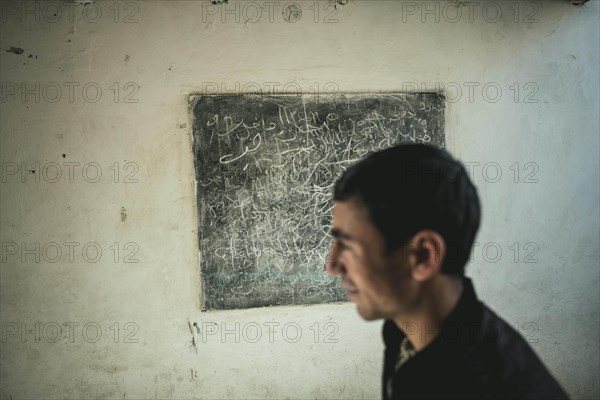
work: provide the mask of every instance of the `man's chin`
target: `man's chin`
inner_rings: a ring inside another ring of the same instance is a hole
[[[360,316],[366,321],[374,321],[382,318],[382,317],[375,313],[364,310],[361,309],[359,305],[357,305],[357,311]]]

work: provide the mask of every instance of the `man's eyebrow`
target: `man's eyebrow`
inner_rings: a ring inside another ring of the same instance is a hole
[[[352,236],[336,228],[332,228],[330,231],[331,236],[332,236],[339,239],[351,241],[353,240]]]

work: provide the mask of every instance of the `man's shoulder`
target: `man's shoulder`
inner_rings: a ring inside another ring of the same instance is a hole
[[[480,377],[482,385],[502,392],[509,388],[511,392],[515,393],[524,398],[567,398],[565,393],[530,345],[513,327],[483,303],[483,313],[480,329],[476,339],[465,351],[465,359],[475,375]]]
[[[385,346],[383,384],[392,391],[390,397],[401,392],[406,395],[423,396],[430,396],[490,398],[559,399],[569,398],[528,343],[513,327],[477,298],[470,280],[465,280],[465,288],[457,306],[442,324],[440,333],[436,339],[398,370],[394,369],[400,344],[405,335],[396,325],[393,320],[386,320],[382,330]],[[423,385],[425,376],[436,381],[438,385]]]
[[[481,358],[484,356],[488,359],[488,363],[496,363],[517,370],[525,370],[532,364],[541,364],[541,362],[531,347],[521,335],[507,322],[486,305],[482,303],[483,310],[481,323],[478,335],[472,346],[468,349],[468,356],[471,358]]]

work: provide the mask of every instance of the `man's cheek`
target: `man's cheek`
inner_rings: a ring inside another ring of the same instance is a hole
[[[348,251],[343,254],[345,261],[346,262],[353,265],[354,266],[360,263],[360,257],[353,251]]]

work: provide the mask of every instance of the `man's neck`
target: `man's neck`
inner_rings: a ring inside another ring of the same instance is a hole
[[[444,275],[439,275],[433,280],[423,284],[419,297],[422,299],[414,310],[410,315],[403,315],[393,319],[398,328],[403,331],[415,350],[419,352],[435,339],[438,336],[441,325],[446,318],[455,308],[463,292],[463,287],[462,280]]]

